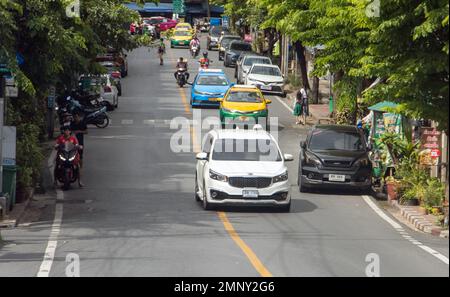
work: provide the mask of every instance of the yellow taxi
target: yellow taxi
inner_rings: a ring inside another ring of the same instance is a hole
[[[171,48],[173,48],[177,46],[180,46],[189,47],[191,41],[193,37],[191,32],[189,30],[183,29],[176,29],[170,39],[171,44]]]
[[[265,99],[261,91],[256,86],[244,85],[234,85],[228,90],[223,99],[220,98],[214,99],[220,102],[220,118],[223,129],[230,122],[234,124],[244,124],[249,123],[260,124],[268,126],[268,107],[267,105],[271,103],[271,100]]]
[[[193,34],[194,34],[194,30],[192,26],[190,25],[192,24],[186,23],[178,23],[175,28],[175,32],[177,30],[187,30],[191,32]]]

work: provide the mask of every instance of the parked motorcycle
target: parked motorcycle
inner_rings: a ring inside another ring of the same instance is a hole
[[[79,164],[77,164],[79,158],[78,157],[80,146],[74,144],[70,142],[66,142],[65,144],[61,144],[58,149],[55,171],[55,179],[63,184],[63,190],[67,191],[72,183],[76,182],[79,178]]]
[[[84,118],[83,120],[85,121],[86,125],[94,125],[97,127],[102,129],[107,127],[109,125],[110,121],[109,117],[107,113],[107,109],[108,108],[104,107],[103,108],[90,110],[85,110]]]

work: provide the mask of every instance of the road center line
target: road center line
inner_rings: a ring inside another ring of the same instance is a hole
[[[403,227],[388,216],[371,200],[369,196],[365,195],[362,197],[367,204],[384,220],[392,226],[395,230],[401,234],[406,233]],[[423,250],[435,257],[449,266],[449,259],[445,256],[416,240],[413,237],[409,236],[402,235],[402,237]]]
[[[253,266],[262,277],[271,277],[273,276],[263,264],[256,255],[251,249],[240,237],[229,220],[225,212],[218,212],[218,215],[221,220],[223,224],[225,229],[234,241],[237,244],[247,257]]]
[[[49,276],[54,259],[58,243],[58,237],[60,233],[61,229],[63,214],[63,204],[57,202],[64,200],[64,194],[61,190],[57,189],[56,192],[57,196],[55,208],[55,213],[53,222],[50,234],[45,252],[44,257],[39,270],[36,277],[49,277]],[[53,176],[54,162],[56,155],[56,151],[53,151],[48,160],[48,167],[50,171],[51,176]]]
[[[242,250],[258,273],[263,277],[271,277],[273,276],[263,264],[252,250],[240,237],[228,219],[225,212],[217,212],[218,215],[224,226],[226,230],[233,240],[239,247]],[[184,88],[179,88],[179,92],[184,106],[186,115],[193,116],[190,108]],[[191,127],[191,135],[193,142],[193,147],[194,153],[200,152],[201,150],[199,143],[197,141],[196,135],[194,127]],[[171,57],[173,55],[169,54]]]

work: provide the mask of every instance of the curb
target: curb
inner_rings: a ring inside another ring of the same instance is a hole
[[[407,207],[402,206],[396,201],[389,201],[389,204],[395,208],[399,211],[402,217],[403,217],[417,229],[425,233],[430,234],[434,236],[438,236],[442,238],[448,238],[449,230],[444,230],[440,227],[436,226],[428,220],[422,215],[414,209],[414,207]]]
[[[287,94],[285,99],[280,97],[279,98],[284,101],[290,106],[292,106],[295,99],[295,95],[291,94]],[[325,118],[321,117],[320,117],[316,115],[310,110],[309,112],[310,114],[310,120],[311,118],[313,122],[312,126],[320,120]],[[327,117],[326,119],[328,120],[332,120],[331,118]],[[311,123],[308,123],[308,125],[311,125]]]

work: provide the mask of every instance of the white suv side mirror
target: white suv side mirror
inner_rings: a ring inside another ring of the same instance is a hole
[[[198,160],[202,160],[204,161],[208,160],[208,154],[203,152],[202,153],[198,153],[196,156],[197,161]]]
[[[293,155],[289,154],[284,154],[284,161],[287,162],[294,161],[294,159]]]

